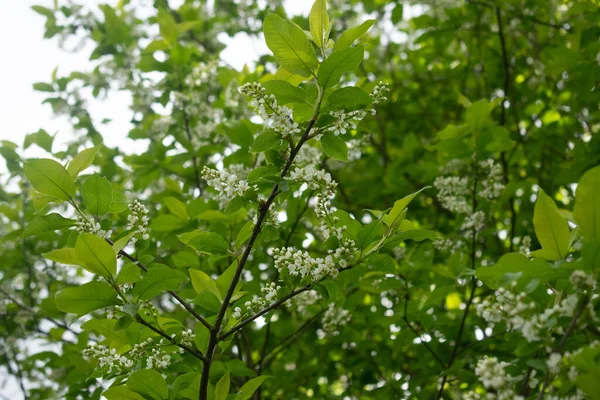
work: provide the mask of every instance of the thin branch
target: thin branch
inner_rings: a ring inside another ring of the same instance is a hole
[[[172,337],[167,334],[159,328],[155,327],[146,321],[140,316],[136,314],[135,320],[139,323],[149,328],[175,345],[186,351],[202,361],[206,360],[202,353],[177,341]]]
[[[167,292],[178,302],[200,322],[209,329],[211,328],[211,325],[200,315],[195,311],[193,307],[184,300],[176,293],[170,290]],[[132,262],[136,265],[143,271],[146,272],[148,271],[147,267],[143,264],[135,257],[131,255],[123,250],[118,253]],[[109,239],[105,239],[109,244],[113,245],[113,242]]]

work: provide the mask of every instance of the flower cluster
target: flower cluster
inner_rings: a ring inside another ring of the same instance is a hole
[[[481,171],[486,173],[485,179],[480,180],[483,187],[478,193],[478,196],[484,199],[491,200],[499,197],[505,186],[502,182],[502,169],[501,165],[495,163],[493,159],[488,159],[477,162]]]
[[[125,370],[131,369],[133,366],[133,361],[124,355],[119,355],[115,348],[108,348],[105,346],[94,344],[92,344],[83,350],[83,354],[88,357],[96,359],[99,363],[101,369],[107,368],[106,374],[119,374]]]
[[[520,253],[526,256],[529,256],[531,251],[531,237],[526,235],[527,236],[523,236],[519,249]]]
[[[481,382],[485,388],[494,392],[495,394],[494,399],[499,400],[523,400],[524,397],[516,394],[513,388],[513,384],[518,378],[508,374],[505,370],[509,363],[499,361],[496,357],[490,357],[486,356],[478,361],[475,372]]]
[[[148,224],[149,220],[148,215],[149,210],[136,199],[129,205],[130,215],[129,213],[127,220],[128,222],[127,229],[136,231],[143,240],[149,240],[148,228]],[[132,240],[136,240],[133,237]]]
[[[260,83],[247,83],[239,89],[240,93],[251,99],[250,105],[255,109],[258,114],[264,121],[266,126],[283,135],[291,135],[302,132],[298,124],[292,120],[292,112],[287,106],[279,106],[274,95],[267,95],[266,90]]]
[[[327,309],[324,313],[322,319],[322,323],[323,331],[329,336],[334,336],[339,334],[339,328],[345,325],[350,321],[352,316],[349,311],[337,306],[333,303],[330,303]]]
[[[185,350],[171,346],[171,342],[164,339],[160,339],[157,344],[152,338],[148,338],[148,339],[140,343],[134,345],[133,349],[127,354],[133,359],[147,356],[146,361],[146,368],[152,369],[153,368],[167,368],[171,359],[171,355],[177,352],[181,353]],[[186,337],[188,342],[193,342],[193,335],[190,335],[191,331],[185,333],[185,336],[182,331],[182,337]],[[182,345],[184,340],[182,339]]]
[[[104,239],[109,238],[112,234],[112,230],[105,231],[101,227],[100,223],[96,222],[93,218],[85,219],[81,217],[78,217],[75,227],[76,230],[81,233],[85,232],[94,234]]]
[[[300,293],[294,299],[294,303],[296,306],[298,312],[303,315],[306,315],[308,311],[308,308],[318,302],[321,298],[320,294],[315,290],[311,289]],[[286,305],[290,306],[293,305],[291,301]]]
[[[347,133],[348,130],[352,129],[356,129],[357,123],[366,117],[367,113],[365,110],[357,110],[346,112],[343,110],[336,111],[331,111],[328,113],[336,119],[331,126],[326,129],[332,132],[337,136],[341,134],[343,135]],[[376,111],[372,108],[369,112],[373,113]]]
[[[553,319],[564,317],[571,317],[575,314],[580,296],[576,293],[569,294],[555,302],[554,306],[547,308],[541,313],[535,313],[536,302],[526,302],[526,293],[515,294],[504,288],[499,288],[493,296],[488,297],[476,305],[477,314],[487,321],[493,323],[505,321],[508,330],[520,331],[523,337],[529,342],[542,340],[542,335],[549,335],[554,332],[561,333],[563,328],[552,323]],[[581,271],[574,271],[571,276],[571,282],[575,288],[592,288],[595,282],[592,277]]]
[[[328,255],[323,258],[313,258],[308,252],[291,248],[273,249],[273,253],[275,265],[279,272],[286,270],[292,276],[300,276],[303,278],[310,275],[311,281],[316,282],[326,277],[336,278],[340,268],[344,268],[348,266],[348,260],[351,260],[356,251],[355,242],[350,239],[346,239],[341,246],[334,251],[330,249]]]
[[[306,183],[309,188],[315,190],[322,190],[323,194],[328,197],[332,197],[335,195],[335,191],[337,187],[337,182],[333,181],[330,174],[322,170],[317,170],[311,165],[302,168],[296,167],[289,175],[286,179],[298,182]]]
[[[437,177],[434,182],[434,187],[437,189],[438,193],[437,197],[443,207],[448,210],[460,214],[467,214],[471,212],[472,207],[466,197],[470,192],[468,185],[469,181],[466,177],[450,176],[444,177]]]
[[[212,61],[208,63],[201,62],[196,66],[195,66],[190,75],[187,76],[185,80],[186,85],[190,87],[198,87],[205,83],[209,83],[212,82],[216,75],[217,61]]]
[[[148,369],[159,368],[163,369],[168,367],[171,357],[168,353],[161,348],[156,347],[151,350],[151,353],[146,360],[146,365]],[[165,340],[162,338],[161,342]]]
[[[194,336],[195,338],[194,332],[190,329],[188,329],[181,332],[181,338],[180,343],[183,345],[190,347],[194,344]]]
[[[239,178],[236,174],[225,171],[220,171],[204,167],[202,171],[202,178],[207,181],[208,185],[214,188],[220,195],[230,199],[236,196],[242,196],[246,190],[250,188],[247,181]]]
[[[246,313],[251,312],[257,312],[271,304],[277,299],[277,293],[281,288],[281,286],[277,285],[273,282],[261,287],[262,296],[254,295],[252,299],[243,303],[246,308],[245,312],[239,307],[235,307],[232,317],[235,319],[241,319]]]
[[[482,230],[485,224],[485,213],[481,211],[477,211],[473,213],[468,215],[467,215],[462,225],[461,226],[461,230],[474,230],[478,232]]]
[[[389,84],[382,81],[380,81],[375,87],[372,91],[371,96],[373,99],[373,103],[372,103],[374,106],[379,104],[382,102],[387,101],[387,99],[386,94],[390,91],[389,86]]]

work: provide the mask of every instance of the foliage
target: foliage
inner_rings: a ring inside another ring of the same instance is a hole
[[[46,19],[45,38],[59,37],[61,44],[80,37],[93,45],[91,70],[61,76],[55,69],[50,81],[33,84],[56,114],[73,122],[73,140],[59,150],[45,130],[25,135],[23,146],[4,140],[0,149],[6,165],[0,202],[2,322],[0,332],[2,370],[19,384],[26,399],[393,399],[599,399],[600,351],[598,321],[598,271],[600,267],[600,139],[599,100],[600,8],[595,0],[425,2],[415,5],[374,0],[315,1],[308,17],[288,17],[279,1],[183,1],[178,9],[156,0],[149,15],[126,0],[91,11],[83,5],[58,1],[55,8],[32,7]],[[87,96],[106,97],[112,87],[132,94],[132,130],[126,134],[146,149],[132,153],[105,145],[86,104]],[[271,54],[262,57],[256,68],[233,69],[221,61],[217,33],[263,35]],[[34,145],[49,154],[43,158],[27,158],[25,150]]]

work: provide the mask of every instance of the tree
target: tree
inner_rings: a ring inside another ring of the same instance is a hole
[[[598,93],[600,10],[595,1],[424,2],[417,6],[371,0],[343,2],[316,0],[308,17],[287,18],[281,2],[185,1],[177,8],[156,0],[149,15],[127,1],[101,6],[99,14],[71,2],[33,10],[46,17],[46,38],[84,38],[96,46],[90,56],[94,69],[33,84],[57,114],[69,118],[76,134],[69,146],[56,150],[51,135],[43,130],[26,135],[22,146],[4,140],[0,152],[7,164],[1,203],[3,323],[1,329],[3,371],[16,379],[26,399],[398,399],[404,398],[465,399],[599,399],[598,288],[600,249],[600,162]],[[86,94],[103,97],[111,87],[132,93],[132,131],[122,134],[149,145],[133,155],[105,145],[86,106]],[[234,70],[220,62],[217,32],[263,34],[270,53],[253,69]],[[34,144],[49,153],[47,158],[23,159],[23,150]]]

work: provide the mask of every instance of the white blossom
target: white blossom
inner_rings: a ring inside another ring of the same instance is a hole
[[[255,109],[257,113],[263,120],[266,126],[283,135],[288,136],[301,132],[298,123],[293,122],[292,112],[288,107],[278,105],[275,95],[266,95],[266,90],[260,83],[247,83],[239,89],[240,93],[250,98],[250,105]]]
[[[322,190],[323,194],[328,197],[333,197],[335,194],[335,190],[337,187],[337,183],[332,179],[330,174],[322,170],[317,170],[314,166],[310,165],[305,167],[297,167],[292,171],[286,179],[288,180],[305,183],[313,190]]]
[[[546,362],[548,369],[552,374],[556,374],[560,373],[560,365],[562,361],[562,357],[561,354],[557,353],[551,353],[549,357]]]
[[[352,316],[349,311],[337,306],[333,303],[330,303],[327,309],[324,313],[322,319],[322,324],[323,330],[326,334],[330,336],[334,336],[339,334],[339,328],[345,325],[350,321]]]
[[[149,213],[148,209],[143,205],[136,199],[128,205],[130,212],[127,218],[128,223],[127,228],[128,230],[132,230],[138,233],[143,240],[149,240],[148,227],[149,219],[147,214]],[[131,239],[135,241],[135,238]]]
[[[104,239],[108,239],[112,234],[112,230],[106,231],[102,229],[101,225],[92,218],[85,219],[81,217],[78,217],[75,226],[76,230],[81,233],[85,232],[94,234]]]
[[[202,171],[202,178],[206,180],[207,184],[216,190],[220,196],[223,196],[230,199],[236,196],[242,196],[250,187],[247,181],[239,178],[236,174],[225,171],[220,171],[204,167]]]

